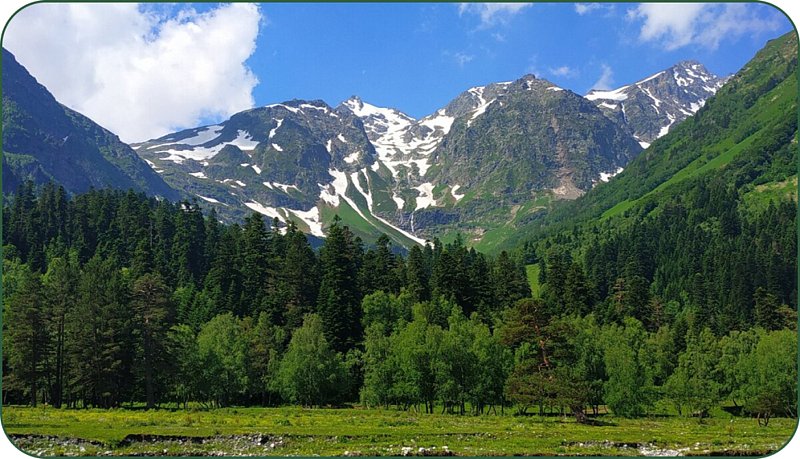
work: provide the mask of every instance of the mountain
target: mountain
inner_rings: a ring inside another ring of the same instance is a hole
[[[303,231],[319,237],[324,236],[323,227],[339,212],[361,237],[369,239],[380,233],[387,233],[400,245],[406,246],[421,241],[374,216],[371,210],[370,195],[363,191],[383,179],[375,173],[380,166],[376,161],[376,153],[361,120],[347,108],[334,108],[321,101],[294,100],[237,113],[228,120],[217,125],[185,130],[156,139],[132,145],[140,155],[173,186],[204,201],[224,218],[240,219],[251,210],[282,221],[294,220]]]
[[[430,115],[418,120],[396,109],[376,106],[354,96],[334,108],[321,101],[294,100],[241,112],[221,124],[189,129],[132,146],[169,184],[215,208],[222,219],[237,220],[252,210],[283,221],[294,220],[303,231],[321,238],[336,213],[364,240],[373,240],[382,232],[404,247],[437,237],[446,240],[464,232],[470,244],[489,251],[517,237],[518,230],[540,221],[545,212],[557,207],[556,202],[576,199],[622,171],[647,146],[699,111],[726,81],[711,74],[698,62],[686,61],[637,82],[612,91],[592,91],[584,97],[531,74],[514,80],[470,88]]]
[[[360,116],[378,155],[379,171],[389,171],[383,178],[392,186],[383,196],[390,196],[395,205],[384,203],[382,216],[418,236],[447,238],[457,232],[470,233],[472,243],[485,243],[494,231],[507,231],[516,222],[524,220],[554,199],[573,199],[619,170],[642,149],[624,128],[611,120],[589,101],[546,80],[527,75],[517,80],[470,88],[431,115],[416,121],[394,109],[376,107],[354,98],[341,104]]]
[[[39,184],[49,181],[53,181],[63,186],[69,193],[80,193],[92,188],[106,188],[131,189],[170,199],[179,199],[179,194],[171,188],[128,146],[115,135],[81,114],[60,104],[47,89],[36,81],[11,53],[2,49],[3,125],[2,133],[3,149],[3,193],[10,193],[23,181],[30,179]]]
[[[223,218],[238,219],[251,210],[279,220],[293,220],[305,231],[319,237],[337,213],[364,239],[372,240],[386,232],[397,244],[405,246],[464,230],[478,237],[487,229],[536,211],[539,207],[526,206],[532,199],[574,198],[614,174],[642,149],[626,131],[585,98],[530,75],[515,81],[471,88],[431,115],[417,120],[397,110],[378,107],[354,97],[333,108],[323,102],[295,100],[244,111],[217,125],[190,129],[133,145],[136,151],[171,185],[212,205]]]
[[[733,195],[740,212],[749,212],[777,199],[796,198],[797,184],[797,103],[798,85],[797,62],[797,34],[790,33],[770,42],[691,117],[671,130],[626,166],[625,170],[608,183],[601,184],[576,201],[568,203],[521,228],[504,243],[509,248],[532,236],[554,233],[566,228],[623,223],[656,215],[688,196],[709,195],[709,183],[715,183]]]
[[[701,64],[695,61],[683,61],[669,68],[634,83],[612,90],[591,90],[585,97],[596,104],[609,118],[627,127],[643,148],[647,148],[654,140],[666,134],[671,128],[698,111],[709,97],[713,96],[725,82],[727,78],[721,78],[711,73]]]

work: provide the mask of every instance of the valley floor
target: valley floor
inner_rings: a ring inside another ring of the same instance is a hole
[[[767,427],[760,427],[754,419],[721,415],[703,420],[673,416],[627,419],[600,415],[600,426],[579,425],[570,417],[497,415],[465,416],[416,413],[396,410],[366,409],[235,408],[199,411],[90,410],[65,410],[9,406],[3,408],[3,425],[6,433],[21,450],[37,456],[66,455],[86,456],[109,455],[224,455],[229,456],[262,455],[368,455],[372,456],[395,455],[693,455],[766,455],[781,448],[793,436],[797,420],[782,418],[772,419]]]

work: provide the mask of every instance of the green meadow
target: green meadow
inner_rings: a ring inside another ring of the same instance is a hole
[[[685,455],[764,455],[781,448],[795,432],[796,419],[773,418],[767,427],[759,426],[755,419],[729,416],[724,411],[705,419],[670,416],[625,419],[607,415],[598,416],[598,425],[577,424],[572,416],[518,416],[511,413],[468,416],[418,413],[393,409],[370,409],[234,408],[207,410],[67,410],[10,406],[3,408],[3,422],[6,433],[24,451],[37,455],[237,455],[624,455],[678,454]]]

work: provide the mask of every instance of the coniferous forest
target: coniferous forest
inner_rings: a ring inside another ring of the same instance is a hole
[[[241,224],[223,224],[195,202],[172,203],[132,192],[102,190],[71,196],[55,185],[23,184],[3,207],[3,403],[72,407],[202,407],[299,405],[310,407],[359,405],[439,413],[564,413],[584,422],[602,409],[627,418],[673,410],[685,416],[703,416],[719,406],[768,422],[771,416],[796,416],[797,344],[796,203],[788,199],[737,211],[738,196],[721,181],[709,177],[687,194],[674,197],[657,215],[631,219],[628,225],[594,225],[588,230],[564,231],[527,242],[516,251],[487,256],[467,247],[462,238],[399,251],[385,236],[367,246],[337,219],[319,248],[294,226],[282,227],[254,213]],[[538,266],[538,276],[527,279],[525,265]]]

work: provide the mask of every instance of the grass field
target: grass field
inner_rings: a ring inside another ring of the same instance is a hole
[[[767,427],[760,427],[754,419],[721,417],[707,419],[660,417],[631,420],[604,416],[600,426],[578,425],[573,418],[501,415],[464,416],[415,413],[395,410],[355,409],[233,408],[206,411],[60,410],[51,408],[3,407],[3,422],[6,433],[23,450],[36,455],[134,455],[147,454],[170,455],[387,455],[419,454],[464,455],[635,455],[665,453],[689,455],[728,454],[765,454],[778,449],[793,436],[796,420],[774,418]]]

